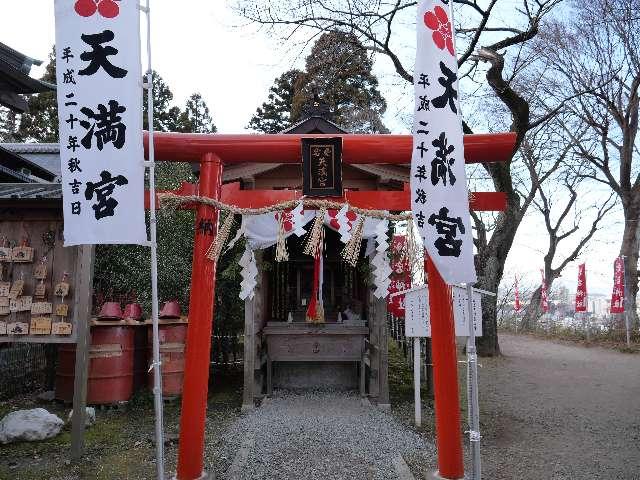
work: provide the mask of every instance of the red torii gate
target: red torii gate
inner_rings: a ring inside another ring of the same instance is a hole
[[[239,163],[301,163],[301,138],[343,137],[343,164],[392,164],[409,165],[414,141],[410,135],[297,135],[293,134],[253,135],[155,133],[154,138],[155,160],[200,163],[200,177],[197,185],[185,184],[174,193],[186,195],[196,194],[243,207],[257,208],[301,197],[301,192],[294,190],[240,190],[238,183],[222,186],[223,165]],[[211,219],[214,226],[213,236],[195,234],[181,418],[177,474],[177,480],[194,480],[204,478],[203,457],[209,369],[210,345],[214,308],[216,264],[204,256],[217,234],[218,212],[212,207],[198,203],[196,207],[196,228],[201,219]],[[430,310],[434,375],[436,429],[439,476],[448,479],[461,479],[464,474],[460,422],[455,335],[449,287],[442,279],[432,261],[427,257],[425,267],[429,280]],[[468,135],[464,137],[465,163],[475,163],[509,161],[515,145],[515,133]],[[331,198],[360,208],[407,211],[411,209],[410,192],[406,187],[403,191],[346,191],[342,198]],[[506,194],[499,192],[476,192],[470,196],[470,207],[475,210],[505,210]],[[148,151],[148,136],[145,132],[145,156]]]

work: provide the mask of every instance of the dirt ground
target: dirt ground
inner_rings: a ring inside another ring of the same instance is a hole
[[[527,336],[501,335],[499,340],[504,357],[496,359],[480,359],[482,366],[479,373],[482,417],[482,455],[484,467],[483,478],[500,480],[615,479],[640,480],[640,356],[596,347],[590,348],[538,339]]]

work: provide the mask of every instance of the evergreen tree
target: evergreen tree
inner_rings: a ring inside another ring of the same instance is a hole
[[[0,107],[0,142],[16,142],[20,141],[18,130],[19,126],[19,119],[17,114],[13,111],[4,107]]]
[[[173,99],[173,94],[168,86],[157,72],[153,70],[152,75],[152,82],[154,115],[153,124],[156,131],[166,132],[169,131],[177,131],[180,124],[180,117],[181,111],[179,107],[171,106]],[[143,96],[143,129],[148,131],[148,121],[147,117],[148,107],[148,102],[146,92]],[[145,75],[144,80],[147,80]]]
[[[327,102],[334,116],[335,122],[348,131],[356,133],[389,133],[381,118],[386,110],[386,102],[378,89],[378,80],[372,72],[373,60],[356,36],[350,33],[334,31],[323,34],[317,41],[307,58],[305,71],[291,70],[278,77],[269,91],[268,99],[256,110],[247,127],[266,133],[278,133],[304,117],[303,109],[311,104],[316,91],[322,101]]]
[[[303,74],[303,72],[294,69],[286,72],[274,80],[274,84],[269,90],[268,99],[256,111],[249,123],[248,128],[265,133],[270,134],[278,133],[287,128],[291,123],[291,112],[294,94],[294,86]]]
[[[58,113],[56,91],[37,94],[30,96],[28,101],[29,111],[21,115],[20,123],[17,134],[15,137],[16,141],[49,142],[53,143],[58,142],[59,136]],[[49,56],[49,61],[46,66],[44,75],[39,79],[52,84],[56,84],[56,71],[55,46]]]
[[[184,111],[182,112],[181,119],[182,126],[186,131],[194,133],[216,133],[217,129],[210,115],[210,111],[206,103],[203,99],[201,93],[194,93],[189,98],[186,103]]]
[[[314,45],[306,61],[306,73],[298,79],[292,104],[291,117],[292,122],[300,120],[303,107],[312,102],[315,89],[323,101],[327,102],[334,114],[335,122],[348,131],[356,133],[389,133],[381,118],[386,110],[387,105],[378,88],[378,80],[372,72],[373,60],[357,37],[350,32],[332,31],[323,34]]]

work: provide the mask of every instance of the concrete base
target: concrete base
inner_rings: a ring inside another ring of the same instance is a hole
[[[212,473],[208,473],[205,471],[204,471],[201,476],[196,479],[197,480],[215,480],[214,474]],[[172,476],[174,477],[171,477],[171,480],[178,480],[176,476]]]
[[[452,480],[450,479],[446,479],[446,478],[439,475],[438,471],[434,471],[432,472],[428,472],[427,475],[427,479],[430,480]],[[461,478],[455,480],[464,480],[465,476]]]
[[[386,411],[390,411],[391,410],[391,406],[390,404],[386,404],[378,403],[377,406],[380,410]]]
[[[243,404],[241,407],[241,412],[244,413],[251,411],[255,409],[255,405],[253,404]]]

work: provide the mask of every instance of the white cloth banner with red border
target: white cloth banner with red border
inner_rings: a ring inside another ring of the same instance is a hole
[[[459,102],[458,71],[450,1],[436,0],[420,0],[417,9],[417,47],[414,74],[415,104],[413,134],[413,149],[411,169],[411,201],[414,218],[425,246],[443,279],[450,284],[477,281],[473,259],[473,246],[464,158],[462,120]]]
[[[129,0],[115,1],[111,0],[55,0],[57,89],[62,179],[65,245],[92,244],[144,244],[147,240],[144,212],[144,174],[142,132],[142,102],[139,1]]]
[[[544,274],[544,272],[541,268],[541,275],[542,279],[541,288],[541,309],[543,313],[548,313],[549,310],[548,293],[547,285]]]

